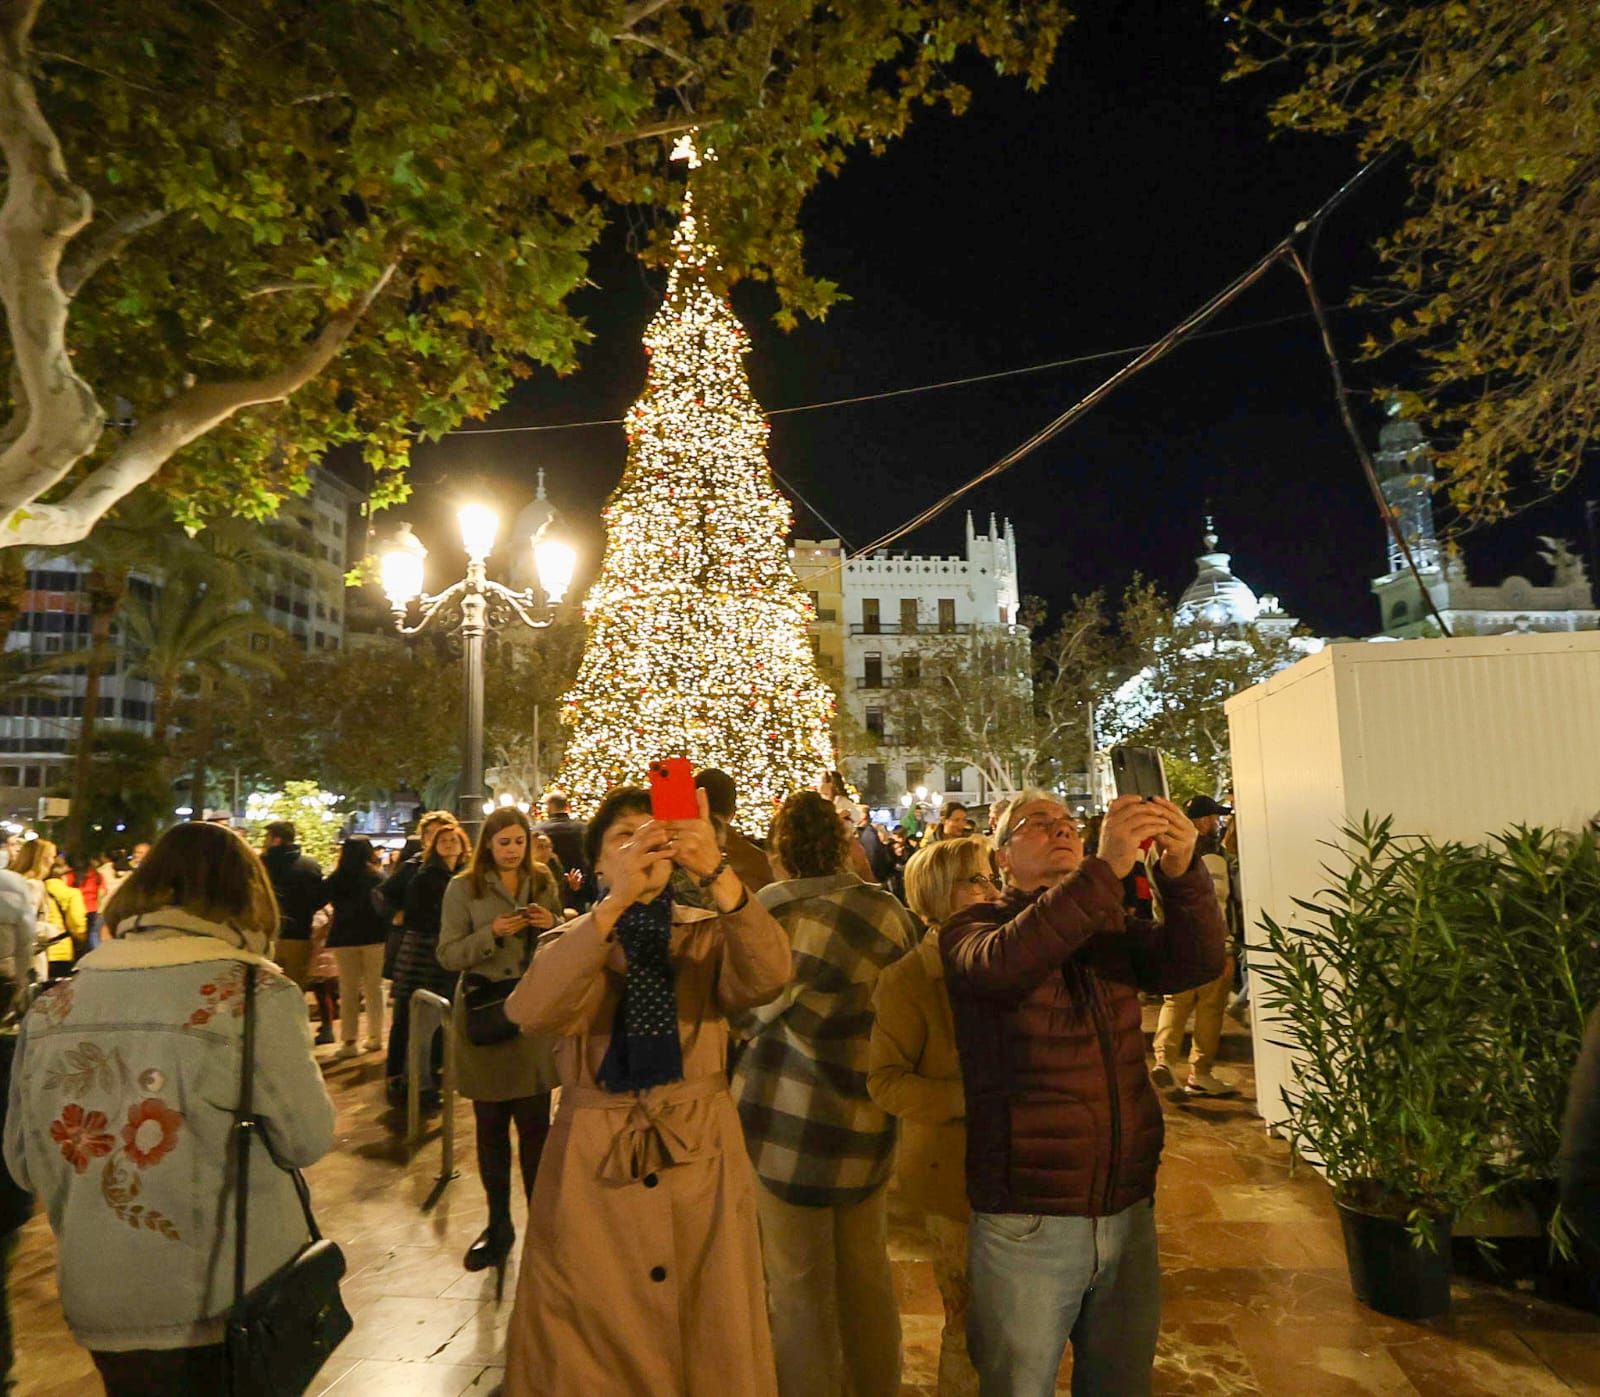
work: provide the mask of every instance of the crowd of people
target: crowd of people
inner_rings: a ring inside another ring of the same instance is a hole
[[[709,769],[698,774],[699,819],[656,821],[643,788],[616,788],[583,823],[556,797],[538,825],[513,806],[490,814],[475,841],[444,811],[421,817],[415,846],[388,872],[367,839],[347,838],[326,874],[299,850],[291,824],[270,825],[259,857],[234,830],[197,823],[171,829],[101,901],[108,935],[32,1003],[16,1039],[4,1149],[13,1187],[38,1195],[57,1235],[62,1304],[112,1394],[224,1390],[222,1328],[234,1298],[227,1160],[239,1079],[245,976],[256,976],[255,1092],[276,1164],[250,1174],[249,1280],[271,1275],[307,1242],[288,1168],[310,1164],[333,1145],[332,1110],[313,1049],[312,1014],[333,1061],[383,1050],[391,1092],[418,1060],[432,1090],[441,1045],[408,1051],[409,998],[424,989],[446,996],[459,1089],[472,1100],[488,1222],[462,1263],[503,1277],[513,1248],[512,1159],[529,1205],[507,1350],[506,1394],[671,1393],[898,1394],[902,1337],[887,1249],[890,1181],[923,1220],[946,1313],[939,1380],[942,1393],[1049,1393],[1070,1343],[1076,1392],[1147,1392],[1160,1309],[1152,1204],[1163,1128],[1140,1025],[1141,994],[1166,995],[1162,1066],[1173,1069],[1188,1012],[1197,1014],[1188,1085],[1205,1091],[1216,1044],[1205,1041],[1229,957],[1225,891],[1196,822],[1170,801],[1123,798],[1110,805],[1087,852],[1080,820],[1052,793],[1028,790],[977,815],[953,801],[927,829],[876,829],[835,772],[783,802],[763,843],[736,828],[734,783]],[[1158,916],[1129,901],[1145,864]],[[30,944],[39,940],[39,900],[25,887]],[[106,1275],[163,1277],[161,1285],[107,1285]]]

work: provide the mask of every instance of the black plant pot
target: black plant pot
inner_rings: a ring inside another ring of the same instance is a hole
[[[1430,1225],[1430,1236],[1421,1247],[1415,1246],[1403,1220],[1358,1211],[1339,1203],[1338,1207],[1352,1287],[1357,1299],[1378,1312],[1398,1318],[1420,1320],[1442,1316],[1450,1310],[1450,1218],[1440,1218]]]

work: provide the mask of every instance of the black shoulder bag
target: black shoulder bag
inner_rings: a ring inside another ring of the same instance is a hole
[[[505,1003],[520,981],[520,975],[496,980],[470,971],[461,976],[460,993],[463,1002],[464,1028],[467,1039],[473,1046],[492,1046],[516,1038],[520,1033],[519,1027],[511,1021],[505,1011]],[[528,951],[528,934],[526,930],[515,933]],[[523,963],[524,971],[530,957],[525,956]]]
[[[338,1245],[323,1238],[312,1213],[308,1187],[299,1169],[284,1169],[292,1177],[310,1235],[309,1244],[246,1295],[246,1253],[250,1141],[261,1129],[252,1107],[255,1048],[255,968],[246,962],[245,998],[240,1099],[236,1117],[236,1158],[234,1304],[228,1320],[225,1338],[231,1397],[297,1397],[305,1391],[332,1352],[352,1330],[353,1323],[340,1297],[339,1284],[347,1266]],[[274,1165],[281,1168],[265,1135],[261,1139]]]

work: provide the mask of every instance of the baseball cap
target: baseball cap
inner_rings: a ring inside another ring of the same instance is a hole
[[[1184,814],[1191,819],[1212,816],[1232,816],[1232,808],[1221,804],[1211,797],[1204,795],[1199,795],[1190,799],[1184,807]]]

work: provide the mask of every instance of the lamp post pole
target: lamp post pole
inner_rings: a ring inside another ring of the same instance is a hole
[[[410,638],[435,624],[455,629],[462,642],[464,719],[458,816],[474,839],[484,811],[484,650],[487,633],[518,623],[537,630],[550,626],[571,578],[575,559],[569,547],[551,539],[535,539],[536,564],[542,589],[515,590],[487,578],[486,563],[494,542],[495,516],[481,506],[466,506],[461,512],[462,533],[469,557],[465,576],[440,593],[431,595],[422,592],[424,547],[406,525],[382,560],[384,583],[399,634]]]
[[[469,560],[466,587],[461,600],[462,617],[459,628],[463,646],[464,690],[463,781],[458,797],[458,816],[466,828],[475,835],[482,814],[481,803],[483,798],[484,652],[489,604],[482,588],[486,580],[483,561]]]

